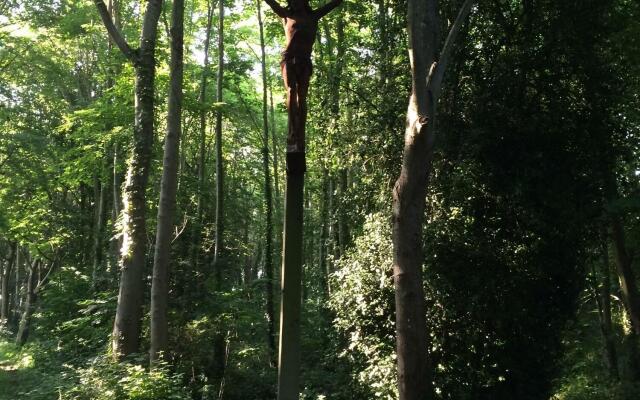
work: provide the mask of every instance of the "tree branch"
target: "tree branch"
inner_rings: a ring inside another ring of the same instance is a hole
[[[52,272],[58,264],[58,260],[56,257],[56,259],[50,262],[48,270],[45,275],[41,280],[39,280],[34,291],[35,293],[39,293],[45,286],[48,282],[50,276]]]
[[[115,25],[110,14],[108,9],[103,0],[93,0],[98,10],[100,16],[110,36],[114,42],[122,52],[125,56],[125,57],[131,61],[135,61],[136,51],[131,48],[124,37]]]
[[[466,0],[459,12],[456,19],[451,28],[448,35],[440,55],[439,61],[433,65],[428,78],[427,85],[435,98],[438,98],[440,93],[442,83],[454,46],[455,42],[460,31],[471,10],[474,0]]]
[[[280,5],[276,0],[265,0],[265,1],[276,14],[282,18],[286,18],[290,16],[291,15],[289,11],[285,8]]]
[[[165,9],[163,7],[161,14],[162,20],[165,30],[165,32],[170,41],[173,41],[173,37],[172,32],[169,25],[166,15]]]
[[[316,18],[316,19],[320,19],[326,15],[330,12],[335,8],[341,4],[343,0],[332,0],[332,1],[319,8],[313,12],[313,13]]]

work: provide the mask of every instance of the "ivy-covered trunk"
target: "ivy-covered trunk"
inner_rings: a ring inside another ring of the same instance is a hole
[[[147,247],[146,242],[146,195],[153,137],[153,66],[139,65],[136,69],[136,121],[134,129],[134,143],[133,154],[130,160],[124,190],[123,241],[120,257],[121,275],[116,316],[113,333],[113,352],[121,357],[138,351],[141,327],[143,293],[144,289],[143,274],[145,268]]]
[[[112,336],[112,349],[115,357],[120,358],[139,351],[142,313],[142,305],[144,286],[143,275],[146,259],[147,244],[146,217],[146,195],[154,134],[154,109],[155,53],[157,39],[159,18],[162,8],[162,0],[148,0],[144,16],[139,48],[132,49],[114,22],[108,9],[102,0],[94,0],[103,22],[111,38],[133,65],[135,70],[135,115],[132,153],[129,163],[123,198],[124,205],[123,214],[123,240],[120,257],[121,278],[115,319]]]

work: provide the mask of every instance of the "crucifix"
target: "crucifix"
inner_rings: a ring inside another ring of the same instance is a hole
[[[306,103],[310,79],[313,71],[311,57],[313,45],[315,41],[318,27],[318,21],[336,7],[341,4],[343,0],[333,0],[314,11],[309,4],[309,0],[288,0],[288,7],[283,7],[275,0],[265,0],[275,13],[283,19],[283,24],[285,29],[286,43],[285,49],[282,54],[281,69],[287,93],[288,127],[287,152],[305,152],[305,127],[307,110]]]
[[[299,391],[301,346],[300,341],[301,286],[303,255],[303,198],[304,174],[306,169],[305,152],[305,129],[307,113],[307,97],[312,70],[311,55],[317,32],[319,20],[343,2],[340,0],[332,0],[316,10],[312,9],[308,0],[289,0],[286,7],[281,6],[277,0],[265,0],[275,13],[283,19],[286,39],[286,46],[282,54],[281,67],[286,91],[288,118],[287,152],[286,157],[287,171],[281,290],[281,302],[278,371],[278,400],[299,400]]]

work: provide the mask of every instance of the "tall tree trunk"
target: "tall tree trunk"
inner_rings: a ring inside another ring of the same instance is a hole
[[[305,152],[288,152],[286,157],[287,169],[287,176],[285,194],[285,202],[283,256],[283,264],[281,278],[281,317],[279,343],[279,365],[278,400],[298,399],[299,385],[300,353],[301,346],[300,337],[301,288],[303,254],[303,198],[305,163]]]
[[[339,251],[341,258],[344,254],[349,241],[349,229],[346,212],[347,208],[346,197],[348,189],[348,170],[345,168],[340,170],[339,175],[339,199],[340,201],[338,209],[338,223]]]
[[[24,345],[28,338],[30,331],[31,319],[35,308],[36,298],[36,291],[38,280],[38,272],[41,262],[40,260],[36,260],[29,269],[23,311],[20,321],[15,343],[20,346]]]
[[[330,174],[328,177],[328,226],[328,255],[332,255],[332,260],[335,260],[338,256],[337,252],[338,246],[338,238],[336,226],[336,222],[335,191],[335,178]],[[331,273],[333,269],[333,262],[327,264],[327,276]]]
[[[225,266],[223,236],[224,222],[224,173],[222,139],[222,110],[218,109],[216,113],[215,138],[216,164],[216,199],[215,222],[215,236],[213,265],[216,290],[220,291],[223,287],[223,270]],[[224,56],[224,0],[219,0],[218,41],[218,69],[216,89],[216,101],[221,104],[223,100]],[[214,368],[213,375],[215,379],[223,387],[226,363],[225,360],[225,337],[221,332],[215,335],[213,346],[214,348]]]
[[[175,211],[178,171],[180,141],[182,126],[183,76],[184,10],[184,0],[173,0],[171,44],[170,88],[168,102],[167,126],[164,149],[163,172],[161,183],[160,200],[158,208],[157,227],[151,295],[151,330],[150,359],[152,363],[165,356],[168,349],[168,323],[167,319],[168,309],[170,252],[173,232],[173,223]]]
[[[242,265],[242,286],[247,289],[248,289],[253,281],[253,273],[252,269],[253,261],[253,257],[250,245],[243,258]],[[252,243],[252,239],[250,239],[249,232],[250,223],[246,219],[243,223],[243,228],[242,243]],[[248,298],[252,298],[253,294],[250,290],[247,293]]]
[[[625,353],[627,351],[629,370],[632,378],[636,380],[640,380],[640,361],[639,357],[640,335],[640,297],[634,272],[632,266],[632,258],[627,249],[623,223],[618,215],[610,215],[611,233],[616,256],[616,266],[624,304],[631,326],[631,333],[624,338]]]
[[[144,288],[143,275],[145,267],[147,246],[146,217],[146,194],[154,130],[154,100],[153,95],[154,89],[155,61],[152,53],[146,55],[147,60],[136,67],[136,122],[134,128],[134,141],[133,154],[130,160],[124,192],[123,241],[120,258],[121,276],[116,316],[113,333],[113,352],[119,356],[125,356],[132,353],[138,352],[141,326],[143,292]]]
[[[422,274],[423,255],[422,235],[425,207],[425,200],[432,163],[435,138],[436,108],[443,78],[455,39],[471,8],[472,0],[465,1],[439,57],[437,48],[439,41],[438,0],[408,0],[408,31],[412,78],[412,91],[407,115],[404,150],[401,173],[393,190],[393,260],[395,291],[398,384],[400,400],[420,400],[433,398],[432,372],[428,352],[429,343],[426,322],[426,314]]]
[[[118,151],[118,144],[114,143],[113,149],[112,172],[112,218],[114,230],[110,243],[111,255],[113,261],[112,270],[110,271],[110,275],[114,274],[117,270],[116,266],[119,254],[119,250],[122,246],[122,243],[120,235],[116,235],[115,231],[120,215],[120,209],[121,199],[120,194],[122,189],[121,186],[121,178],[118,169],[119,158]]]
[[[611,238],[612,236],[616,257],[616,264],[622,292],[625,302],[632,328],[636,335],[640,335],[640,297],[634,272],[632,268],[632,259],[627,250],[624,229],[619,216],[611,216]]]
[[[1,299],[0,308],[0,326],[4,326],[8,323],[10,308],[9,310],[10,300],[9,283],[14,264],[17,264],[19,250],[17,241],[10,245],[10,251],[8,260],[2,272],[2,280],[0,292]]]
[[[112,171],[112,195],[113,207],[114,223],[120,215],[121,209],[120,210],[121,200],[121,178],[118,172],[119,156],[119,150],[118,145],[119,144],[115,143],[113,148]]]
[[[270,352],[270,365],[275,366],[276,359],[275,336],[275,322],[274,313],[273,290],[274,273],[273,262],[273,201],[271,177],[270,170],[271,168],[269,154],[269,118],[268,111],[269,107],[268,100],[268,79],[266,67],[266,55],[265,48],[264,27],[261,6],[262,0],[256,0],[259,26],[261,53],[261,66],[263,89],[263,150],[264,196],[265,208],[266,214],[264,243],[265,249],[264,269],[266,277],[266,307],[267,329],[267,342]]]
[[[346,169],[339,169],[337,179],[333,179],[334,192],[333,207],[334,245],[334,254],[337,260],[343,255],[345,247],[347,233],[345,215],[344,198],[346,191]],[[333,121],[336,132],[341,132],[342,127],[340,123],[340,113],[342,87],[346,49],[344,28],[345,24],[342,14],[338,19],[336,26],[336,62],[332,80],[332,96],[333,102],[332,107]]]
[[[617,273],[620,283],[624,306],[627,311],[633,334],[640,337],[640,294],[638,290],[636,279],[632,266],[633,259],[627,248],[624,226],[620,215],[612,212],[608,216],[610,234],[613,244],[615,256]],[[607,165],[608,158],[603,155],[603,176],[605,195],[609,204],[615,201],[619,198],[619,192],[617,187],[616,178],[611,164]]]
[[[95,190],[96,196],[94,233],[93,252],[92,286],[94,291],[99,289],[100,274],[103,262],[103,240],[105,212],[105,208],[107,189],[106,185],[100,182],[100,178],[96,175],[95,180]]]
[[[329,276],[328,261],[328,243],[330,219],[329,218],[329,178],[327,169],[323,167],[322,178],[322,196],[320,204],[320,228],[319,251],[319,268],[321,275],[322,294],[328,300],[330,290],[328,276]]]
[[[274,197],[273,201],[274,207],[274,223],[273,223],[275,235],[274,248],[279,250],[274,252],[274,258],[273,262],[274,266],[281,264],[281,259],[282,253],[280,249],[282,248],[282,209],[282,198],[280,190],[279,153],[278,151],[276,131],[277,127],[275,116],[275,112],[273,100],[273,92],[270,85],[269,95],[270,93],[270,116],[271,136],[272,156],[274,184]],[[274,283],[278,281],[278,271],[275,267],[273,281]],[[270,80],[268,84],[272,84]],[[278,294],[275,292],[274,296]],[[276,301],[274,298],[274,304]]]
[[[112,144],[112,196],[112,207],[111,212],[114,229],[120,216],[121,192],[121,178],[118,172],[118,164],[119,160],[118,149],[118,144],[115,140]],[[119,250],[123,244],[119,235],[115,235],[113,231],[110,236],[109,247],[110,255],[108,269],[110,281],[117,275],[117,269]],[[115,0],[109,0],[107,5],[109,14],[117,30],[122,30],[119,1]],[[106,85],[108,90],[114,87],[115,83],[115,77],[121,69],[121,65],[119,64],[112,68],[108,68],[108,75]],[[111,36],[109,36],[108,50],[111,55],[114,45],[115,44]],[[113,105],[113,100],[111,97],[108,104]]]
[[[107,8],[102,0],[94,0],[103,22],[113,41],[133,64],[135,71],[135,114],[133,152],[129,164],[124,192],[123,229],[123,241],[120,258],[121,276],[117,306],[112,338],[113,356],[120,358],[139,351],[144,283],[143,279],[146,257],[146,195],[154,134],[154,114],[155,52],[158,29],[158,22],[162,7],[162,0],[148,0],[143,22],[139,48],[134,50],[128,44],[120,31],[115,25]]]
[[[380,60],[379,71],[379,85],[383,94],[382,99],[387,93],[387,82],[389,74],[389,67],[390,61],[389,52],[390,46],[389,46],[388,23],[388,16],[387,16],[389,7],[386,0],[377,0],[378,13],[379,43]]]
[[[611,378],[615,380],[619,380],[618,360],[612,324],[611,311],[611,278],[608,247],[605,234],[601,247],[602,256],[601,271],[601,286],[599,292],[596,290],[596,298],[598,302],[601,332],[603,337],[605,354],[610,373]]]
[[[15,272],[15,289],[13,295],[14,300],[13,303],[13,311],[11,319],[13,325],[17,326],[19,323],[20,315],[20,311],[22,303],[21,290],[22,285],[20,273],[21,271],[22,262],[20,258],[20,247],[18,246],[17,250],[16,265],[14,266]],[[26,252],[27,250],[23,250]]]
[[[273,99],[273,92],[270,87],[269,93],[270,97],[270,113],[271,135],[272,145],[273,161],[273,165],[274,183],[276,206],[278,206],[280,199],[279,169],[279,159],[277,149],[276,129],[277,129],[276,121],[275,116],[275,111]]]
[[[200,252],[200,247],[203,213],[203,200],[205,180],[206,144],[206,117],[207,113],[205,108],[207,99],[207,89],[209,69],[209,54],[213,16],[213,6],[212,1],[208,1],[208,7],[207,24],[206,28],[204,46],[204,62],[201,79],[199,99],[199,103],[201,108],[199,118],[199,144],[198,167],[198,186],[196,216],[196,222],[194,225],[194,231],[191,252],[192,250],[191,258],[194,269],[198,267]]]
[[[224,218],[224,171],[222,141],[222,110],[218,109],[216,113],[215,139],[216,143],[216,202],[215,221],[214,268],[216,276],[216,285],[220,289],[222,285],[222,276],[223,262],[221,259],[224,245],[223,240]],[[219,104],[223,102],[224,53],[224,0],[219,0],[218,52],[218,69],[216,95],[216,100]]]
[[[90,201],[89,188],[87,184],[81,181],[78,188],[79,196],[79,217],[81,226],[80,229],[80,234],[82,237],[91,238],[92,234],[91,226],[93,225],[92,216],[92,209],[89,205]],[[89,265],[92,258],[91,254],[92,248],[91,240],[86,240],[81,243],[82,248],[81,255],[81,265]]]

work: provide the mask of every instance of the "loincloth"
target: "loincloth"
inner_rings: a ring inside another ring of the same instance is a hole
[[[292,55],[283,51],[280,65],[283,67],[288,64],[289,65],[293,65],[297,69],[308,69],[312,71],[313,67],[311,59],[311,56],[300,56]]]

